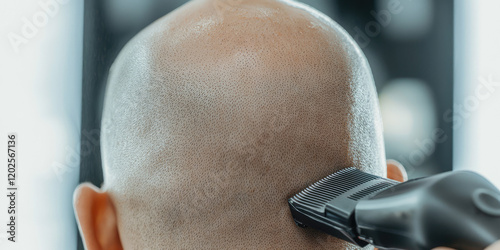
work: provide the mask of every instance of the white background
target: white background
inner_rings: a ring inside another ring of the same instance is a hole
[[[78,181],[80,123],[81,118],[82,47],[83,39],[83,1],[74,0],[55,2],[58,8],[52,7],[47,11],[36,0],[1,0],[0,5],[0,234],[0,249],[76,249],[77,232],[72,207],[72,193]],[[18,147],[17,182],[18,188],[17,213],[17,241],[14,245],[6,240],[7,208],[6,198],[7,160],[7,136],[8,132],[16,132],[18,136]],[[38,24],[36,32],[27,32],[26,41],[15,49],[9,39],[9,34],[23,35],[24,18],[30,22]],[[45,3],[51,0],[40,0]]]
[[[465,107],[454,111],[460,121],[454,130],[454,156],[453,163],[455,169],[467,169],[479,172],[488,178],[500,188],[500,86],[492,87],[493,92],[487,97],[488,92],[482,82],[486,79],[500,84],[500,30],[499,26],[500,20],[500,1],[494,0],[457,0],[455,5],[455,82],[454,103]]]

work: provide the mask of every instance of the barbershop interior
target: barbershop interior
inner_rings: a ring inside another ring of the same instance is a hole
[[[0,237],[0,249],[85,249],[80,235],[73,205],[74,191],[78,184],[88,182],[98,187],[104,183],[100,136],[105,94],[110,67],[126,44],[142,30],[156,20],[186,3],[186,0],[117,0],[55,1],[42,0],[38,1],[3,1],[0,5],[0,16],[3,38],[0,43],[0,115],[2,136],[14,131],[19,139],[18,173],[19,197],[18,242],[13,245],[7,239],[8,235]],[[500,34],[498,26],[500,22],[500,1],[492,0],[471,1],[467,0],[297,0],[320,11],[340,25],[351,37],[366,57],[373,75],[383,124],[383,136],[386,159],[392,159],[404,166],[408,180],[429,177],[452,171],[473,171],[483,176],[496,187],[500,188],[500,161],[496,157],[500,152]],[[1,175],[0,187],[7,187],[7,178]],[[0,208],[8,207],[8,200],[1,199]],[[488,205],[500,204],[499,196]],[[7,151],[6,143],[1,142],[0,150]],[[223,4],[230,5],[240,0],[228,0]]]

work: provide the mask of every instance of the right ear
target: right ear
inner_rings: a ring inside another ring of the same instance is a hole
[[[78,186],[74,193],[74,208],[80,232],[86,249],[93,250],[99,250],[103,249],[108,250],[123,250],[119,236],[117,224],[117,218],[115,210],[108,193],[102,191],[90,183],[83,183]]]
[[[406,171],[402,164],[397,161],[393,160],[387,160],[387,178],[401,182],[404,182],[408,180],[408,176]]]

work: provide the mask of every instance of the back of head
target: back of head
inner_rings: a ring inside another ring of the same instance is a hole
[[[324,15],[308,7],[291,1],[266,0],[236,1],[194,0],[148,26],[123,49],[111,69],[106,95],[103,119],[102,146],[105,188],[110,194],[116,210],[121,241],[126,249],[195,248],[272,248],[349,247],[345,243],[311,230],[304,230],[295,226],[288,209],[287,198],[313,182],[340,169],[353,166],[374,174],[384,175],[385,161],[377,99],[369,66],[361,51],[344,30]]]

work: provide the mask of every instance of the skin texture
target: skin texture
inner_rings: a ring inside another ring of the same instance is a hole
[[[240,249],[357,249],[352,245],[309,228],[303,229],[294,225],[286,200],[310,184],[338,170],[353,166],[370,173],[402,181],[407,179],[404,168],[394,161],[385,162],[380,116],[372,75],[364,55],[344,30],[326,16],[306,6],[289,1],[267,0],[194,0],[155,22],[130,41],[117,58],[111,70],[106,92],[101,138],[105,183],[101,189],[84,182],[75,190],[74,205],[80,231],[87,249]]]
[[[101,192],[85,185],[75,193],[75,208],[79,218],[79,224],[89,249],[98,249],[102,244],[118,249],[229,248],[302,248],[356,249],[352,245],[316,231],[295,226],[289,211],[287,199],[310,184],[327,175],[344,168],[354,166],[372,174],[386,176],[386,167],[377,97],[369,65],[359,48],[341,27],[319,12],[294,2],[272,0],[234,1],[194,0],[151,24],[127,44],[111,68],[106,93],[101,138],[105,184]],[[119,234],[110,233],[100,238],[94,231],[101,227],[99,222],[116,229]],[[121,245],[107,238],[119,239]],[[116,219],[107,222],[108,216]]]

